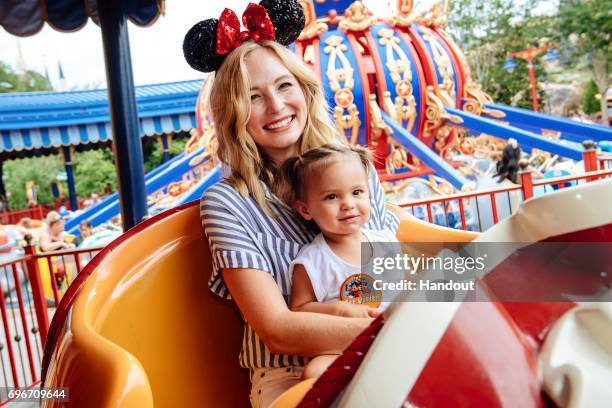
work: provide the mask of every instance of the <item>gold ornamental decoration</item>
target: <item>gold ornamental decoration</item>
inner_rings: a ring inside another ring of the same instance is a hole
[[[379,138],[384,134],[389,136],[394,132],[385,122],[382,116],[380,108],[377,103],[375,94],[369,94],[369,103],[371,123],[370,122],[371,130],[371,143],[373,147],[376,147]]]
[[[346,142],[352,145],[356,145],[361,123],[359,116],[359,112],[354,102],[354,71],[345,53],[348,49],[342,37],[336,35],[332,35],[325,40],[324,52],[329,55],[328,66],[327,64],[326,75],[331,89],[334,94],[334,102],[333,113],[335,124],[339,131],[345,138]],[[336,67],[336,61],[340,61],[340,68]],[[346,137],[349,130],[350,138]]]
[[[419,26],[419,30],[423,35],[423,39],[429,43],[435,62],[443,82],[438,84],[439,90],[439,96],[445,105],[451,107],[455,107],[455,102],[456,96],[454,88],[454,75],[451,62],[445,50],[429,28],[423,26]]]
[[[317,20],[312,0],[299,0],[299,2],[302,7],[304,11],[305,19],[305,25],[298,39],[302,41],[320,37],[324,33],[328,30],[328,26],[325,21]]]
[[[397,0],[397,13],[388,20],[393,26],[400,27],[410,27],[414,23],[418,21],[421,17],[419,13],[414,10],[414,0]]]
[[[338,28],[344,31],[363,31],[368,29],[377,23],[377,19],[373,16],[371,14],[366,6],[360,1],[355,1],[346,10],[343,17],[339,23]]]
[[[426,102],[425,121],[423,135],[425,138],[429,138],[435,133],[436,138],[435,147],[440,152],[446,143],[446,141],[452,130],[452,124],[446,124],[447,121],[460,125],[464,122],[460,117],[451,114],[446,111],[441,98],[436,94],[433,86],[427,86],[426,93]]]
[[[439,0],[435,0],[428,11],[423,15],[419,21],[419,23],[429,27],[436,28],[445,29],[448,25],[448,0],[443,0],[443,4],[441,5]]]
[[[399,46],[400,40],[392,29],[384,28],[378,31],[379,43],[385,47],[386,63],[386,67],[395,86],[396,96],[395,101],[391,102],[389,92],[385,92],[384,97],[385,99],[384,104],[387,112],[399,123],[401,123],[410,133],[412,131],[417,114],[416,109],[416,102],[413,95],[411,63],[403,49]]]

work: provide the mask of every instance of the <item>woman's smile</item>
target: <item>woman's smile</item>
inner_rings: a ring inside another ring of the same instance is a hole
[[[294,123],[295,115],[291,115],[281,119],[273,122],[264,126],[264,130],[265,129],[269,131],[283,131],[287,129],[288,127]]]

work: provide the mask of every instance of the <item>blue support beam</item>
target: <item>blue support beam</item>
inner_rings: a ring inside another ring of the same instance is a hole
[[[456,188],[459,190],[470,181],[460,173],[453,167],[426,145],[400,125],[384,112],[381,113],[384,120],[395,132],[390,136],[407,149],[412,154],[433,170],[435,174],[446,179]]]
[[[162,158],[162,163],[166,163],[170,159],[169,148],[169,144],[168,135],[164,133],[161,136]]]
[[[452,108],[446,107],[448,112],[462,118],[464,122],[461,126],[469,130],[474,133],[485,133],[502,139],[515,138],[520,145],[524,145],[569,158],[579,161],[582,160],[583,149],[566,145],[552,140],[547,139],[535,134],[485,118]]]
[[[72,212],[78,210],[78,201],[76,192],[74,179],[72,157],[71,153],[71,148],[63,145],[62,150],[64,161],[65,169],[67,177],[67,181],[69,193],[69,199]]]
[[[582,140],[590,139],[596,141],[612,140],[612,128],[594,124],[588,124],[554,116],[519,108],[496,104],[485,104],[486,108],[499,110],[505,113],[506,117],[501,120],[514,123],[562,132],[564,134],[571,134],[578,137]]]
[[[129,41],[126,16],[128,12],[128,2],[120,0],[108,0],[98,2],[98,10],[104,50],[110,113],[113,132],[113,148],[118,177],[118,191],[120,199],[122,220],[124,231],[129,229],[141,222],[143,218],[147,213],[142,146],[139,134],[139,127],[131,62]]]

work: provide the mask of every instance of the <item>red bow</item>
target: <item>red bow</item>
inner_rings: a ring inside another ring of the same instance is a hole
[[[240,23],[237,16],[231,9],[225,8],[220,17],[217,32],[216,52],[220,55],[226,55],[246,41],[251,40],[258,42],[271,41],[275,41],[275,31],[271,20],[266,9],[262,6],[250,2],[242,16],[243,23],[247,30],[240,32]]]

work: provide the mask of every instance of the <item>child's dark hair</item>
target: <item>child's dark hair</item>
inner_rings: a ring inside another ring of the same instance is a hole
[[[503,148],[502,157],[498,162],[496,166],[496,172],[493,177],[499,177],[498,182],[502,182],[506,178],[516,184],[518,181],[519,162],[521,158],[521,150],[516,140],[511,138],[509,139],[507,145]]]
[[[372,162],[371,153],[368,149],[342,144],[325,144],[323,146],[309,150],[303,154],[289,159],[284,162],[281,169],[281,174],[283,178],[283,183],[282,197],[290,206],[296,201],[304,198],[309,176],[315,172],[320,171],[332,163],[341,155],[352,156],[359,160],[363,166],[366,173],[368,175]]]

